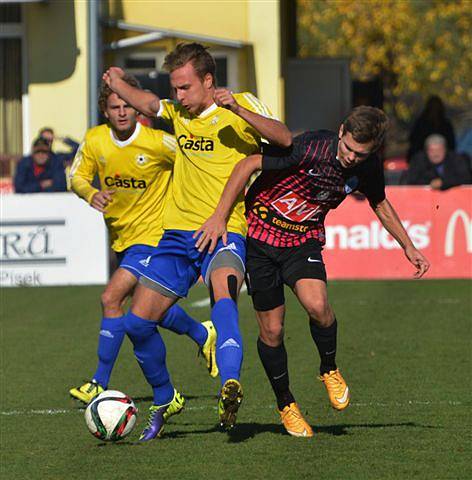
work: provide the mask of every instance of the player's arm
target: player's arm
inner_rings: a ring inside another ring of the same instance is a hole
[[[196,246],[200,252],[204,251],[207,246],[209,246],[209,253],[212,253],[220,237],[222,237],[225,246],[227,243],[227,234],[226,227],[229,214],[238,196],[244,189],[249,179],[254,172],[262,168],[262,155],[256,154],[245,158],[236,164],[226,184],[219,202],[212,216],[194,233],[193,238],[198,238],[196,242]]]
[[[395,239],[403,249],[406,257],[416,268],[415,278],[420,278],[427,272],[430,266],[429,262],[420,251],[416,249],[413,243],[401,222],[395,210],[388,200],[385,198],[377,204],[371,206],[374,212],[384,227]]]
[[[114,190],[99,190],[92,186],[92,182],[97,172],[97,165],[90,151],[90,147],[86,139],[81,145],[77,152],[70,170],[69,177],[70,178],[71,190],[97,210],[101,212],[105,212],[107,206],[112,200]]]
[[[103,79],[114,92],[135,109],[147,116],[155,116],[159,110],[160,106],[160,99],[154,94],[132,86],[125,82],[123,79],[125,73],[120,67],[110,67],[103,75]]]
[[[257,113],[246,108],[238,103],[230,90],[221,88],[215,90],[214,98],[216,105],[229,109],[234,113],[242,118],[258,132],[262,138],[264,138],[269,142],[284,148],[289,147],[292,143],[292,134],[286,125],[278,120]]]
[[[196,244],[197,249],[202,252],[209,245],[208,253],[212,253],[221,236],[225,245],[227,240],[226,223],[232,208],[239,194],[243,191],[249,180],[252,174],[258,170],[281,170],[289,168],[299,163],[304,156],[303,154],[305,146],[305,133],[294,139],[293,145],[286,149],[280,149],[269,146],[263,155],[259,154],[252,155],[245,158],[236,164],[226,184],[214,213],[193,235],[194,238],[198,237]]]

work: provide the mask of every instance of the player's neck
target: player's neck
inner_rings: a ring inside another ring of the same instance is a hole
[[[209,93],[202,103],[199,108],[195,113],[196,116],[198,116],[203,112],[207,110],[214,102],[214,88],[212,88],[209,92]]]
[[[113,134],[116,139],[120,141],[125,141],[129,139],[132,136],[136,129],[136,124],[129,129],[130,130],[122,131],[118,131],[114,129],[112,129]]]

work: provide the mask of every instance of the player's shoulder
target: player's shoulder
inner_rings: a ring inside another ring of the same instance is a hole
[[[277,119],[270,110],[268,106],[254,95],[250,92],[243,92],[239,93],[233,94],[237,103],[245,108],[258,114],[268,118]]]
[[[141,133],[147,136],[155,138],[161,138],[162,132],[162,130],[157,129],[141,124],[140,125],[140,133]]]
[[[110,135],[109,131],[110,129],[108,125],[106,124],[102,124],[88,129],[85,135],[85,142],[101,141],[106,137]]]
[[[336,137],[336,133],[332,131],[322,129],[324,130],[312,130],[303,132],[299,134],[294,137],[300,140],[309,141],[331,141]]]
[[[158,113],[157,111],[157,116],[160,116],[163,112],[165,110],[174,112],[178,112],[182,110],[185,110],[181,103],[176,100],[172,99],[160,99],[160,107]]]
[[[235,100],[241,105],[247,108],[263,115],[269,115],[270,113],[266,105],[253,94],[250,92],[240,92],[238,93],[233,93]]]
[[[233,96],[238,100],[242,100],[241,99],[248,101],[255,99],[257,99],[257,97],[252,93],[248,91],[244,91],[246,92],[233,92]]]
[[[174,135],[170,134],[163,130],[150,127],[141,124],[141,131],[144,136],[149,140],[158,143],[168,142],[175,143],[175,139]]]

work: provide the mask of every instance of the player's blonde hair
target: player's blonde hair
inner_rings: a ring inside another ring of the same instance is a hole
[[[208,51],[208,48],[198,43],[181,43],[165,57],[163,68],[170,73],[179,68],[191,62],[198,76],[203,80],[206,74],[210,74],[213,79],[213,83],[216,87],[216,64],[214,59]]]
[[[99,110],[103,115],[106,109],[108,97],[113,93],[114,93],[112,89],[108,86],[106,82],[102,80],[100,87],[98,102]],[[131,74],[126,73],[122,78],[123,82],[124,81],[132,87],[141,88],[139,81]]]

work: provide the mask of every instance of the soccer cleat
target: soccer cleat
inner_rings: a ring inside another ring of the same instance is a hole
[[[293,436],[298,437],[313,437],[313,431],[310,425],[307,423],[299,409],[298,405],[294,402],[286,406],[282,411],[278,411],[281,417],[281,421],[285,428],[288,433]]]
[[[82,386],[70,389],[69,392],[72,397],[86,404],[90,403],[94,398],[104,391],[104,389],[99,383],[93,380],[87,382]]]
[[[218,403],[218,410],[220,422],[220,426],[226,429],[230,429],[234,427],[238,410],[242,402],[243,396],[243,392],[241,384],[236,379],[229,379],[224,384],[221,390]]]
[[[350,401],[350,397],[349,388],[346,383],[338,369],[337,369],[318,377],[324,384],[327,390],[330,402],[332,407],[337,410],[343,410],[348,406]]]
[[[212,321],[206,321],[201,323],[208,332],[208,336],[206,341],[199,351],[204,357],[206,361],[208,371],[211,377],[216,378],[219,372],[218,367],[216,361],[216,345],[217,333]]]
[[[169,404],[162,406],[154,405],[150,407],[148,422],[139,439],[141,441],[148,441],[161,436],[163,432],[165,422],[172,416],[181,413],[185,404],[185,398],[178,392],[174,389],[174,396],[172,400]]]

